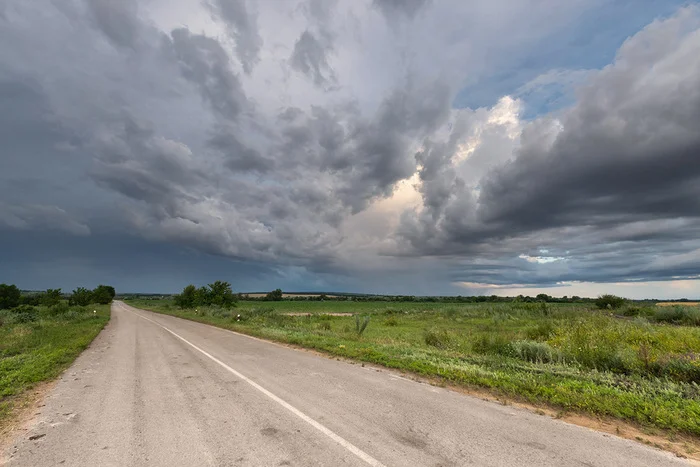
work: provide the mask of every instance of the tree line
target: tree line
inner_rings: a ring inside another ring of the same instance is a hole
[[[69,294],[64,294],[60,288],[54,289],[48,289],[44,292],[28,293],[23,293],[16,285],[2,283],[0,286],[0,309],[12,309],[23,305],[32,306],[47,306],[49,307],[57,305],[67,298],[70,306],[86,306],[94,303],[99,304],[109,304],[114,298],[116,294],[114,287],[106,285],[100,285],[91,290],[83,287],[79,287],[75,289]]]

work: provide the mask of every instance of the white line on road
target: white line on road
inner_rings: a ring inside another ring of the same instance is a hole
[[[323,425],[302,412],[290,404],[223,362],[163,325],[140,314],[127,309],[123,304],[119,303],[119,306],[123,309],[162,328],[174,336],[187,344],[247,383],[321,432],[362,460],[373,467],[386,467],[382,463]]]

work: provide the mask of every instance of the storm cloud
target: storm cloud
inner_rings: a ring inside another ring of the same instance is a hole
[[[348,1],[251,2],[243,0],[207,0],[201,3],[80,0],[49,2],[6,3],[0,13],[0,232],[14,239],[22,232],[48,250],[52,234],[77,255],[71,237],[89,238],[92,246],[120,239],[137,249],[158,245],[163,254],[181,251],[202,269],[208,260],[222,270],[229,260],[234,276],[246,284],[243,266],[258,272],[250,284],[263,285],[265,277],[299,289],[455,293],[487,291],[494,287],[554,286],[582,282],[634,282],[696,279],[700,265],[700,74],[700,14],[698,6],[675,6],[661,16],[650,13],[626,40],[609,44],[609,57],[599,64],[547,61],[535,52],[556,43],[571,23],[615,2],[512,2]],[[500,78],[511,90],[488,98],[488,105],[469,105],[468,94],[482,88],[484,100]]]

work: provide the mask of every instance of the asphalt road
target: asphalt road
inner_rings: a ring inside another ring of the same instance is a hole
[[[673,466],[689,464],[671,454],[512,407],[500,405],[432,386],[403,379],[397,374],[326,358],[197,323],[140,310],[115,301],[111,323],[63,376],[23,436],[7,454],[8,466],[293,466],[636,466]]]

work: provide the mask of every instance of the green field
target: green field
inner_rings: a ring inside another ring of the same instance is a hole
[[[671,324],[693,318],[700,310],[695,308],[677,309],[639,308],[630,305],[616,311],[598,311],[589,305],[528,303],[469,304],[397,302],[307,301],[256,302],[242,301],[232,310],[204,307],[193,310],[179,310],[171,300],[129,300],[134,306],[211,324],[257,336],[319,350],[334,355],[396,368],[461,386],[485,388],[496,395],[548,406],[563,411],[613,417],[647,426],[700,437],[700,327]],[[367,315],[370,321],[361,336],[357,329]],[[324,313],[353,313],[358,316],[330,316]],[[311,316],[290,316],[286,313],[307,313]]]
[[[63,303],[53,307],[32,306],[23,306],[13,310],[0,310],[0,429],[4,427],[13,408],[23,393],[38,383],[55,378],[74,361],[77,356],[89,345],[110,319],[110,305],[91,305],[87,307],[69,307]]]

